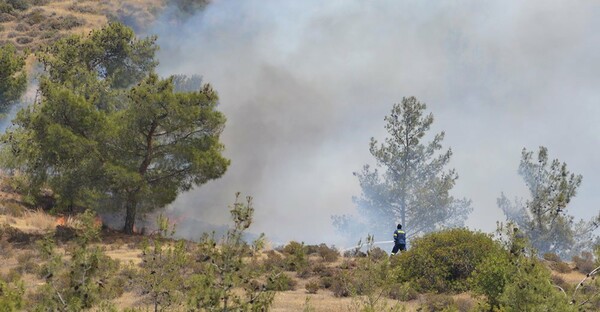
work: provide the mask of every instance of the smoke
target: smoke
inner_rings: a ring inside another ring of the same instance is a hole
[[[426,104],[436,118],[432,132],[446,131],[445,147],[452,147],[454,154],[451,165],[460,175],[453,196],[471,198],[475,209],[467,223],[472,227],[492,232],[496,221],[505,219],[495,201],[503,190],[509,197],[526,195],[526,188],[517,172],[521,148],[536,150],[539,145],[547,145],[551,157],[567,162],[572,172],[584,174],[584,182],[569,211],[579,217],[589,217],[597,213],[600,196],[593,186],[600,184],[600,135],[599,77],[600,4],[589,1],[571,2],[549,1],[475,1],[458,3],[451,1],[298,1],[216,0],[204,10],[180,23],[165,18],[156,22],[149,32],[158,35],[160,74],[200,74],[220,92],[220,109],[229,118],[222,140],[233,163],[224,177],[180,196],[170,209],[203,221],[220,224],[226,223],[229,217],[227,204],[233,202],[236,190],[254,196],[256,212],[254,230],[277,240],[293,239],[308,242],[341,242],[345,237],[336,235],[330,220],[330,215],[356,212],[351,197],[361,193],[353,173],[374,159],[367,153],[370,136],[384,139],[383,118],[402,97],[413,95]],[[183,229],[191,238],[198,237],[200,229]]]

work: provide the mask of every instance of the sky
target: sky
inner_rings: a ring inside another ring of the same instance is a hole
[[[453,156],[449,168],[455,168],[460,177],[452,193],[456,197],[470,197],[474,210],[466,223],[470,228],[492,233],[504,216],[495,203],[502,191],[510,198],[526,196],[527,190],[517,171],[522,149],[535,150],[541,145],[548,147],[550,157],[566,162],[571,171],[583,175],[583,183],[568,210],[578,218],[589,218],[598,213],[600,198],[600,121],[600,1],[359,1],[216,0],[203,11],[182,23],[163,18],[156,22],[149,32],[158,35],[159,74],[199,74],[220,93],[220,109],[228,118],[222,137],[231,166],[223,177],[181,195],[168,209],[209,223],[226,224],[229,217],[228,207],[233,201],[235,192],[253,196],[256,213],[252,232],[262,232],[275,241],[299,240],[309,243],[345,241],[343,233],[336,233],[331,223],[331,215],[357,213],[351,197],[360,195],[359,183],[352,173],[375,161],[368,151],[370,137],[385,139],[384,116],[404,97],[413,96],[425,103],[435,119],[430,135],[445,130],[444,148],[452,148]],[[190,238],[200,235],[201,228],[186,228],[179,231]]]

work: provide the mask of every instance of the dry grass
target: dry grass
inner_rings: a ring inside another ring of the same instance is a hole
[[[87,0],[72,1],[56,0],[40,6],[33,6],[22,12],[16,13],[10,18],[4,18],[5,22],[0,24],[0,43],[12,42],[17,48],[23,50],[27,48],[35,50],[68,34],[82,34],[105,25],[110,19],[123,20],[130,24],[147,25],[155,19],[157,13],[161,12],[165,5],[165,0],[127,0],[123,1],[113,0]],[[48,33],[48,27],[56,28],[50,36]],[[74,24],[68,23],[73,19],[81,22]],[[28,27],[23,26],[29,22]]]
[[[38,210],[32,211],[27,211],[24,216],[25,225],[30,229],[37,230],[37,231],[46,232],[50,231],[54,229],[56,225],[56,218],[48,214],[39,208]]]

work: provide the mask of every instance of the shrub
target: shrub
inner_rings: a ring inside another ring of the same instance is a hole
[[[474,310],[475,306],[475,304],[472,299],[468,298],[456,298],[455,301],[455,305],[458,311],[461,312],[469,312]]]
[[[418,292],[407,282],[403,283],[400,283],[392,286],[388,294],[391,299],[397,300],[405,302],[406,301],[414,300],[418,298]]]
[[[560,262],[562,261],[560,257],[557,254],[553,253],[545,253],[543,256],[544,259],[548,261],[555,262]]]
[[[13,201],[6,201],[1,204],[0,208],[0,212],[9,216],[16,217],[22,217],[25,212],[25,208],[21,205],[20,204]]]
[[[19,281],[8,283],[0,279],[0,311],[7,312],[17,311],[21,311],[24,307],[24,303],[23,296],[25,292],[23,282]]]
[[[82,228],[77,233],[76,245],[66,251],[69,257],[63,257],[61,253],[55,251],[54,242],[50,236],[46,236],[43,240],[38,243],[38,250],[42,258],[48,259],[39,272],[44,276],[46,283],[36,291],[37,305],[33,310],[40,311],[79,311],[90,308],[98,302],[118,297],[122,292],[122,286],[119,279],[115,279],[114,277],[119,268],[119,263],[104,254],[101,249],[90,244],[99,239],[99,228],[94,224],[95,216],[91,211],[87,211],[81,216]]]
[[[29,27],[24,24],[20,23],[15,26],[15,30],[21,32],[25,32],[29,31]]]
[[[588,274],[589,273],[596,268],[596,266],[594,262],[593,254],[589,252],[581,252],[581,257],[576,255],[577,256],[573,256],[572,260],[575,265],[575,269],[584,274]]]
[[[25,273],[34,274],[38,272],[39,268],[35,258],[35,254],[31,251],[25,251],[17,256],[18,265],[17,268],[21,273]]]
[[[571,268],[570,267],[567,263],[560,261],[558,262],[552,262],[550,263],[550,267],[551,269],[560,273],[567,273],[571,272]]]
[[[0,256],[8,259],[8,258],[12,257],[13,253],[13,249],[12,244],[10,244],[4,237],[3,238],[1,233],[0,232]]]
[[[321,285],[320,284],[317,280],[312,280],[305,284],[305,288],[309,294],[316,294],[320,288]]]
[[[473,232],[466,229],[451,229],[428,234],[423,237],[415,239],[411,249],[394,257],[394,266],[399,268],[399,280],[412,282],[418,290],[442,292],[449,291],[463,291],[469,289],[467,280],[478,265],[489,255],[500,251],[502,247],[487,235],[479,232]]]
[[[377,247],[370,249],[367,253],[368,257],[376,261],[388,258],[388,253],[382,249],[378,247]]]
[[[312,270],[310,266],[305,266],[296,271],[296,276],[303,279],[309,278],[312,274]]]
[[[299,271],[307,266],[308,266],[307,248],[303,243],[299,243],[294,241],[292,241],[283,248],[282,252],[286,255],[285,259],[286,263],[286,270],[293,271]]]
[[[557,275],[552,275],[551,278],[552,284],[557,286],[561,288],[566,292],[569,292],[572,287],[569,283],[564,280],[561,276]]]
[[[247,197],[246,203],[239,202],[239,192],[230,212],[235,225],[221,238],[221,244],[218,246],[214,236],[205,235],[198,244],[197,253],[206,259],[193,267],[193,272],[187,284],[188,308],[194,311],[205,311],[220,310],[225,303],[231,303],[222,310],[241,311],[267,311],[274,300],[274,293],[267,290],[269,286],[273,288],[289,288],[294,281],[283,273],[267,276],[267,285],[264,286],[257,282],[260,272],[247,265],[247,263],[258,262],[257,253],[248,253],[246,257],[244,251],[249,249],[243,239],[244,231],[250,227],[254,210],[251,197]],[[264,236],[261,235],[253,244],[255,250],[260,250],[259,246],[264,246]],[[237,290],[244,290],[243,295]]]
[[[328,262],[333,262],[337,261],[340,255],[338,250],[337,249],[333,247],[329,247],[325,244],[321,244],[317,246],[316,250],[317,254],[321,257],[323,261]]]
[[[564,294],[549,282],[551,278],[550,271],[534,257],[529,257],[521,256],[512,260],[513,264],[513,270],[509,273],[509,278],[499,299],[500,306],[502,311],[577,311],[577,306],[570,305]]]
[[[16,17],[10,14],[2,12],[2,3],[0,3],[0,23],[4,23],[13,21],[17,18]]]
[[[44,23],[39,26],[40,30],[69,30],[73,28],[85,25],[84,21],[72,15],[68,15],[66,16],[61,16],[57,18],[53,18],[49,19]]]
[[[334,275],[334,269],[327,266],[321,263],[315,263],[317,264],[313,264],[310,268],[312,273],[313,274],[319,277],[330,277]]]
[[[477,294],[486,296],[488,302],[492,308],[500,306],[500,297],[504,291],[506,285],[509,281],[510,276],[513,272],[513,268],[508,252],[499,252],[491,254],[480,263],[473,272],[471,280],[472,290]]]
[[[454,300],[451,296],[443,294],[426,294],[421,301],[420,305],[421,311],[427,312],[450,311],[457,311],[458,309]]]
[[[47,18],[47,17],[44,10],[39,8],[33,10],[23,18],[24,22],[31,26],[43,23]]]
[[[265,269],[265,270],[270,271],[276,269],[285,269],[286,267],[286,262],[283,256],[277,252],[273,250],[270,250],[266,252],[267,258],[263,261],[263,265]]]
[[[294,290],[296,286],[297,282],[293,279],[283,272],[279,272],[272,275],[267,278],[266,290],[273,291],[285,291]]]
[[[332,277],[330,289],[333,293],[335,297],[349,297],[352,293],[352,277],[347,270],[341,270]]]
[[[11,5],[5,2],[0,2],[0,12],[4,14],[9,14],[13,13],[14,9]]]
[[[9,4],[16,10],[23,11],[28,9],[30,5],[28,1],[26,0],[5,0],[5,2]]]

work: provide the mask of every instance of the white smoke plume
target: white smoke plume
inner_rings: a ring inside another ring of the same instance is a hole
[[[547,145],[551,157],[567,162],[572,172],[584,174],[584,182],[569,211],[579,217],[589,217],[597,213],[600,193],[595,190],[600,183],[600,94],[597,89],[600,84],[600,4],[592,1],[375,1],[215,0],[206,9],[182,23],[160,19],[149,32],[159,36],[160,74],[200,74],[220,92],[220,109],[229,117],[223,137],[232,164],[224,177],[180,196],[170,208],[207,222],[222,224],[228,221],[228,203],[232,203],[236,190],[254,196],[256,212],[255,232],[263,231],[273,239],[328,243],[342,241],[344,236],[335,234],[330,218],[331,214],[353,213],[355,208],[351,198],[361,193],[353,173],[374,160],[367,151],[370,137],[384,139],[384,117],[403,96],[415,96],[426,104],[436,118],[432,132],[447,131],[444,146],[454,149],[452,165],[460,175],[454,196],[472,198],[474,210],[467,224],[471,227],[493,232],[496,220],[505,219],[495,200],[502,190],[510,196],[525,196],[526,189],[517,172],[521,148],[536,150],[539,145]],[[190,237],[199,236],[200,229],[189,227],[180,230]]]

